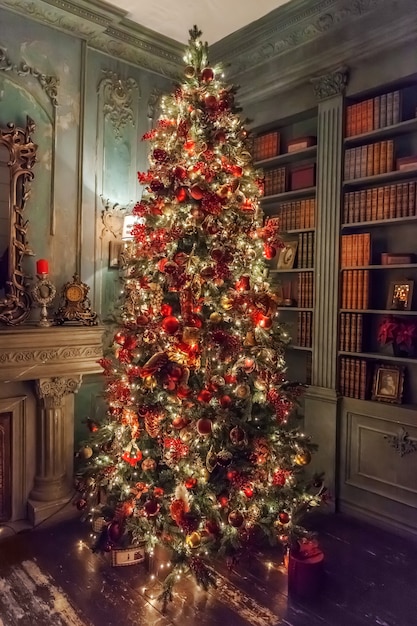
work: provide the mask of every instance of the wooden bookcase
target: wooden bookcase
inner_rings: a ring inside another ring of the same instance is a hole
[[[278,218],[280,230],[286,246],[270,263],[270,272],[273,284],[279,297],[279,311],[282,322],[288,327],[291,338],[287,353],[288,377],[309,384],[311,380],[314,276],[314,257],[316,202],[317,110],[313,109],[296,117],[276,122],[273,128],[257,129],[254,146],[255,166],[263,169],[265,185],[262,207],[265,214],[265,219]]]
[[[411,79],[397,84],[383,86],[376,91],[359,95],[346,101],[340,244],[339,338],[338,367],[339,392],[345,397],[417,407],[417,290],[412,291],[417,282],[417,79]],[[384,386],[385,380],[394,381],[390,394]],[[393,335],[398,337],[397,342],[389,340]]]

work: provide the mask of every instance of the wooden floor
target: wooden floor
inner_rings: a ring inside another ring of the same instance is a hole
[[[159,586],[156,578],[152,584],[143,565],[113,568],[109,564],[109,557],[92,554],[87,544],[88,529],[79,522],[65,523],[55,527],[19,534],[0,542],[0,626],[321,626],[417,626],[417,545],[383,531],[337,515],[331,515],[320,521],[320,541],[326,556],[326,575],[321,597],[313,602],[301,602],[288,598],[286,572],[278,563],[267,565],[270,557],[261,555],[246,562],[242,561],[232,573],[219,568],[219,588],[207,594],[190,581],[184,582],[175,594],[175,598],[164,615],[156,598]]]

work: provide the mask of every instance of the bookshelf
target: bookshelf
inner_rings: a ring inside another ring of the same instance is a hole
[[[287,351],[287,361],[289,378],[305,383],[311,384],[314,274],[314,259],[316,207],[317,115],[317,108],[274,123],[269,127],[255,130],[254,153],[256,167],[262,168],[264,175],[264,194],[262,204],[266,219],[277,218],[286,248],[279,252],[269,265],[273,284],[280,300],[278,309],[281,320],[287,326],[292,339]],[[285,257],[287,248],[290,252],[289,260]]]
[[[413,79],[379,88],[373,92],[358,95],[345,101],[345,109],[343,151],[344,152],[340,235],[340,280],[338,326],[338,390],[344,397],[391,404],[403,404],[415,412],[417,408],[417,294],[417,251],[415,243],[417,233],[417,81]],[[403,384],[403,391],[396,394],[380,393],[382,377],[386,374],[392,375],[397,383]]]

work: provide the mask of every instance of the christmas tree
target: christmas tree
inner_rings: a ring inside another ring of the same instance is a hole
[[[102,360],[106,381],[107,417],[100,423],[89,422],[91,437],[82,454],[88,458],[79,480],[79,508],[91,512],[100,492],[103,526],[95,545],[95,550],[106,550],[143,541],[149,551],[159,544],[170,549],[172,569],[165,581],[164,598],[169,598],[176,577],[191,572],[205,588],[215,583],[215,574],[208,564],[215,554],[230,559],[265,540],[287,544],[306,532],[299,522],[307,509],[320,503],[322,493],[316,480],[304,484],[301,469],[310,462],[313,445],[306,436],[288,424],[301,391],[301,385],[286,380],[284,348],[290,337],[278,318],[276,299],[268,281],[267,261],[281,244],[276,224],[264,223],[261,208],[262,178],[252,165],[250,140],[234,101],[235,89],[223,82],[221,67],[211,67],[199,29],[193,28],[185,57],[185,78],[171,96],[162,98],[162,112],[155,127],[143,137],[150,142],[149,170],[138,175],[146,190],[134,209],[133,242],[126,247],[122,297],[111,355]]]

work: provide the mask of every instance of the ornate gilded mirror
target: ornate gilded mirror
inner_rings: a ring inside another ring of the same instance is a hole
[[[35,127],[33,120],[27,118],[26,128],[20,128],[11,123],[7,124],[7,128],[0,128],[0,322],[4,324],[15,325],[22,323],[29,315],[31,304],[30,297],[26,285],[26,278],[22,265],[24,256],[31,253],[26,239],[27,223],[23,215],[26,201],[29,194],[29,183],[34,177],[32,168],[36,160],[36,154],[37,146],[32,142],[31,137]]]

